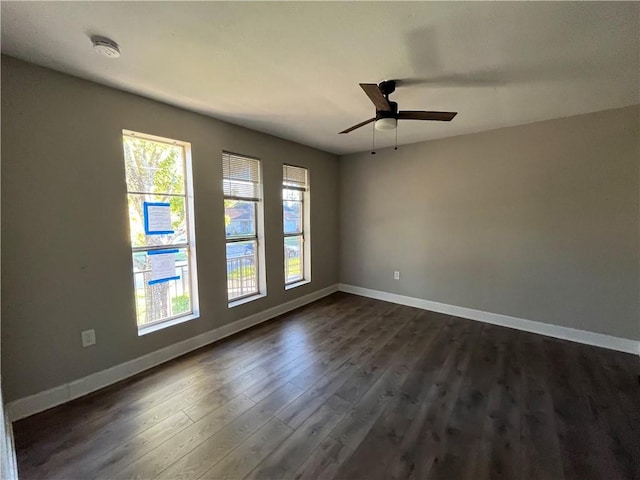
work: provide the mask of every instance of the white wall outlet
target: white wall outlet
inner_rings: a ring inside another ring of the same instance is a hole
[[[400,278],[400,272],[398,271],[394,271],[394,278],[395,280],[399,280]]]
[[[96,341],[95,330],[93,329],[89,330],[88,330],[81,332],[82,340],[82,345],[83,347],[87,347],[96,344]]]

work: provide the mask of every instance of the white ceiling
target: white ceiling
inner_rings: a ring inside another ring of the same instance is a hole
[[[374,108],[357,83],[375,83],[387,79],[405,80],[392,96],[401,109],[459,111],[453,122],[399,121],[398,143],[410,143],[640,103],[640,3],[543,2],[485,3],[479,2],[1,2],[2,52],[22,59],[334,153],[342,154],[370,149],[373,131],[370,125],[343,136],[336,133],[374,115]],[[91,49],[90,35],[108,36],[120,45],[122,57],[116,60],[101,57]],[[376,133],[376,146],[393,145],[394,132]]]

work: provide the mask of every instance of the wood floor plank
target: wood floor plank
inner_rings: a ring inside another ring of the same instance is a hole
[[[595,479],[616,477],[609,477],[600,457],[602,453],[599,449],[598,436],[593,424],[594,420],[587,401],[581,394],[580,381],[576,375],[576,366],[574,362],[575,345],[570,343],[551,339],[544,339],[551,392],[554,405],[555,419],[558,431],[565,478]]]
[[[430,388],[450,353],[450,348],[464,332],[464,324],[449,320],[438,333],[435,339],[430,345],[431,349],[423,351],[421,357],[404,383],[399,389],[398,395],[390,403],[353,454],[341,468],[338,473],[339,478],[355,478],[362,476],[372,479],[379,478],[387,478],[389,474],[387,470],[379,468],[379,465],[390,465],[396,458],[400,444],[428,393]]]
[[[482,455],[476,467],[475,476],[483,478],[511,479],[520,477],[519,461],[521,454],[520,408],[521,404],[521,371],[516,350],[517,346],[514,338],[515,332],[509,329],[499,328],[495,334],[499,350],[498,363],[498,377],[489,392],[486,416],[484,426],[484,435],[482,439]]]
[[[541,337],[531,334],[522,336],[521,363],[523,371],[522,446],[520,460],[521,477],[533,480],[564,479],[564,475],[552,400],[550,395],[545,373],[545,353]]]
[[[252,396],[255,401],[259,401],[269,394],[289,381],[290,377],[286,374],[281,376],[279,384],[273,377],[289,366],[296,367],[308,363],[310,358],[321,358],[321,347],[315,348],[296,343],[289,345],[286,352],[278,350],[274,352],[270,349],[254,353],[252,359],[254,368],[232,376],[228,374],[224,381],[216,381],[217,389],[200,389],[199,395],[191,401],[191,405],[185,406],[184,410],[192,419],[197,421],[224,402],[248,391],[252,387],[262,383],[270,377],[269,387],[261,390],[260,395],[254,393]],[[336,331],[342,331],[342,327],[350,323],[344,322]],[[255,361],[258,356],[260,361]],[[285,350],[288,345],[284,345]]]
[[[317,446],[326,438],[331,430],[347,412],[350,407],[349,403],[336,396],[332,396],[271,454],[256,467],[246,478],[251,479],[282,479],[293,478],[297,470],[312,453]]]
[[[38,467],[37,472],[26,469],[20,473],[24,478],[36,477],[38,472],[42,473],[47,472],[46,478],[65,480],[71,478],[95,478],[108,471],[109,477],[122,468],[156,447],[157,443],[176,434],[194,423],[183,413],[179,411],[154,426],[127,440],[111,449],[108,447],[103,450],[95,448],[87,451],[83,456],[84,461],[79,465],[72,461],[76,454],[75,450],[64,450],[59,464],[44,464]]]
[[[345,353],[346,361],[335,370],[331,371],[317,382],[297,399],[279,413],[277,417],[295,429],[301,424],[318,408],[352,377],[357,370],[359,362],[363,361],[385,345],[389,336],[395,334],[395,329],[388,331],[382,331],[376,330],[380,322],[376,322],[368,326],[370,330],[362,329],[357,333],[361,340],[357,348],[349,348]],[[403,327],[402,323],[399,328]]]
[[[284,367],[276,371],[271,372],[244,390],[244,394],[256,402],[260,401],[271,393],[290,381],[324,358],[326,353],[314,351],[306,355],[291,362]]]
[[[415,322],[409,323],[403,331],[402,340],[406,340],[405,347],[392,361],[380,379],[359,400],[344,419],[334,428],[330,435],[351,450],[355,450],[360,444],[387,405],[399,390],[401,385],[405,382],[413,367],[420,357],[420,351],[428,348],[442,327],[442,324],[434,322],[426,322],[420,315]],[[418,327],[417,322],[422,322],[422,328]]]
[[[415,337],[415,329],[405,328],[410,322],[413,327],[418,321],[415,317],[411,322],[407,321],[398,325],[392,333],[388,342],[383,345],[384,348],[379,348],[371,358],[360,367],[354,377],[337,391],[336,395],[352,403],[358,402],[378,379],[382,376],[399,351],[407,346]]]
[[[295,480],[326,480],[333,479],[336,475],[339,468],[350,455],[352,455],[353,451],[328,435],[315,449],[304,464],[298,470],[294,475]]]
[[[61,472],[60,478],[65,479],[74,478],[101,479],[108,480],[114,478],[117,473],[147,453],[155,449],[157,445],[175,436],[193,423],[183,412],[179,412],[130,440],[121,444],[114,449],[108,452],[97,450],[95,455],[85,457],[81,465],[73,463],[65,470]]]
[[[270,420],[278,411],[296,398],[302,393],[300,389],[290,384],[286,385],[249,409],[216,433],[194,448],[161,472],[153,476],[153,478],[166,479],[196,479],[203,475],[246,439]]]
[[[355,354],[367,348],[362,340],[368,339],[374,333],[375,324],[373,318],[366,318],[364,321],[358,322],[353,329],[348,330],[339,345],[336,349],[333,349],[330,355],[312,366],[289,382],[305,390],[311,387],[322,377],[329,374],[337,369]]]
[[[156,478],[159,473],[196,448],[205,441],[231,423],[245,412],[252,408],[255,404],[246,397],[240,396],[231,400],[171,438],[165,440],[153,450],[118,472],[116,476],[120,478],[136,478],[141,479]]]
[[[99,408],[97,416],[85,415],[81,424],[73,424],[55,436],[44,436],[39,438],[49,438],[49,442],[41,445],[36,441],[25,447],[27,451],[24,457],[28,462],[43,465],[48,462],[55,461],[56,452],[64,445],[79,445],[82,450],[90,447],[85,441],[86,438],[95,439],[101,438],[97,442],[104,445],[106,440],[117,430],[129,431],[131,425],[138,425],[138,432],[147,425],[151,427],[154,421],[161,421],[182,408],[179,403],[181,399],[176,397],[180,397],[188,399],[200,395],[201,391],[194,380],[188,380],[178,385],[171,384],[154,392],[140,392],[140,396],[125,400],[119,408],[116,399],[109,407],[110,413],[106,414],[104,409]]]
[[[633,397],[618,395],[618,391],[611,383],[609,379],[601,368],[600,357],[592,354],[594,349],[582,346],[576,346],[575,353],[576,364],[582,368],[576,368],[576,375],[580,380],[582,398],[586,398],[592,416],[594,429],[597,434],[597,442],[600,449],[601,462],[607,465],[607,471],[612,472],[620,478],[640,477],[640,456],[634,455],[640,445],[640,431],[634,430],[631,426],[638,421],[640,408],[635,408],[625,400]],[[634,385],[638,402],[634,405],[640,405],[640,388]],[[611,398],[618,398],[617,405],[611,403]]]
[[[340,326],[331,327],[329,332],[325,332],[326,338],[319,338],[315,349],[291,362],[281,369],[270,373],[242,392],[256,402],[261,400],[286,383],[293,382],[296,377],[299,386],[308,388],[321,377],[321,372],[329,371],[332,367],[341,366],[341,356],[349,347],[349,342],[356,339],[358,328],[361,328],[361,323],[355,317],[342,322]]]
[[[593,352],[583,353],[593,360],[590,367],[594,369],[593,381],[589,388],[604,392],[604,397],[598,405],[601,410],[598,420],[602,426],[607,431],[614,454],[622,464],[622,469],[627,471],[630,477],[636,476],[640,480],[640,423],[640,409],[636,407],[640,402],[640,360],[633,354],[624,355],[603,349],[598,349]],[[584,369],[589,367],[583,364]]]
[[[86,429],[77,431],[76,435],[83,432],[88,436],[70,441],[69,447],[52,450],[47,449],[47,454],[42,456],[39,461],[29,461],[43,471],[54,471],[67,465],[70,458],[85,457],[95,450],[103,450],[108,447],[113,448],[120,443],[131,439],[175,414],[182,411],[183,407],[191,401],[192,397],[197,396],[197,391],[189,390],[184,395],[172,397],[165,402],[159,404],[154,407],[131,418],[117,416],[110,422],[103,425],[101,419],[99,428],[92,424],[87,425]]]
[[[268,455],[284,441],[294,431],[278,419],[274,417],[234,449],[219,462],[199,478],[203,479],[219,480],[226,479],[241,479],[245,477]]]
[[[186,414],[195,421],[207,416],[211,411],[217,408],[221,402],[225,402],[242,394],[243,391],[257,382],[270,372],[270,365],[262,365],[247,372],[224,383],[215,390],[210,391],[203,395],[200,395],[183,407]]]
[[[470,360],[475,349],[482,326],[475,323],[469,322],[465,327],[462,333],[450,348],[450,352],[418,410],[416,415],[401,441],[391,472],[396,478],[427,478],[432,466],[446,451],[443,442],[445,435],[445,429],[458,397]]]
[[[439,434],[440,442],[439,456],[434,460],[429,474],[430,478],[441,480],[457,479],[474,480],[475,465],[478,459],[488,400],[488,395],[498,376],[497,361],[497,348],[495,336],[498,327],[483,325],[478,339],[478,343],[473,352],[454,406],[449,418],[446,429]]]
[[[356,366],[346,361],[340,368],[328,375],[322,378],[316,385],[305,392],[297,399],[279,413],[277,417],[292,428],[297,428],[330,398],[333,394],[348,378],[352,376],[356,369]]]

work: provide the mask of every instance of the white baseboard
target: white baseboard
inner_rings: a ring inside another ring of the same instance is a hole
[[[379,291],[346,284],[339,284],[339,290],[345,292],[367,297],[450,315],[539,334],[547,336],[634,354],[640,355],[640,341],[611,336],[603,334],[560,326],[487,312],[425,300],[413,297]]]
[[[311,293],[228,324],[132,360],[68,383],[11,402],[6,405],[8,416],[12,422],[45,410],[98,390],[204,346],[300,307],[338,291],[338,285],[333,285]]]

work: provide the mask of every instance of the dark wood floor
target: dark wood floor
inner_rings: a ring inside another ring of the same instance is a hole
[[[398,479],[640,479],[640,367],[638,357],[558,340],[346,294],[338,293],[284,316],[91,395],[14,424],[21,478],[104,479],[134,478],[155,479],[291,478]]]

